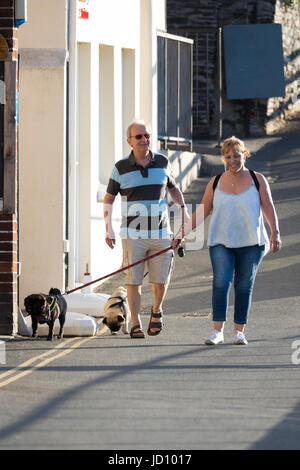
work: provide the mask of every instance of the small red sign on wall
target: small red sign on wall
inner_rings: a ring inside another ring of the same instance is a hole
[[[79,11],[80,15],[78,16],[82,19],[88,19],[89,17],[89,13],[85,8],[81,8]]]
[[[89,19],[89,0],[78,0],[79,6],[79,18],[82,19]]]

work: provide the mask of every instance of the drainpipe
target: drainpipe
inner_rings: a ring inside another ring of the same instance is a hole
[[[218,30],[218,80],[219,84],[218,97],[218,143],[217,147],[221,148],[221,144],[223,129],[222,130],[223,125],[223,115],[222,117],[223,110],[222,89],[223,88],[222,83],[223,78],[222,77],[222,27],[219,27]]]
[[[65,179],[65,192],[66,196],[65,205],[65,228],[64,247],[63,247],[65,259],[64,261],[65,267],[65,291],[68,287],[69,281],[69,170],[69,105],[69,82],[70,78],[69,73],[69,63],[70,35],[69,33],[70,29],[70,0],[67,0],[66,28],[67,51],[66,70],[66,146]]]
[[[76,3],[72,0],[68,0],[68,50],[69,56],[67,89],[68,97],[68,126],[67,130],[68,136],[68,145],[67,172],[66,176],[67,180],[67,225],[69,245],[67,286],[69,289],[75,287],[76,275],[76,255],[78,242],[76,234],[78,233],[77,226],[77,209],[78,205],[77,196],[79,163],[78,161],[76,140],[77,118],[77,50],[76,27]]]

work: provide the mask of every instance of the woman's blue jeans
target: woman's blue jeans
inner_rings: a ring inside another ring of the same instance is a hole
[[[234,288],[235,292],[234,313],[234,323],[239,324],[246,324],[247,322],[251,304],[252,293],[257,270],[264,254],[264,246],[257,245],[238,248],[228,248],[220,244],[209,248],[213,271],[213,292],[212,296],[213,312],[213,321],[226,321],[228,305],[229,295],[234,275]]]

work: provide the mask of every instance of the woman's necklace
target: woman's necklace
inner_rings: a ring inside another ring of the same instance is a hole
[[[231,175],[233,179],[231,179],[231,186],[234,187],[237,183],[237,176],[235,176]]]
[[[243,177],[243,173],[240,173],[240,172],[236,174],[234,174],[230,172],[231,180],[231,186],[234,187],[240,182]]]

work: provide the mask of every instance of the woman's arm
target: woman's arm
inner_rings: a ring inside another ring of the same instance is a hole
[[[203,222],[210,213],[213,205],[213,182],[215,178],[212,178],[207,185],[205,192],[200,204],[194,212],[191,218],[184,225],[174,239],[171,244],[172,248],[176,249],[181,243],[184,237],[186,236],[199,225]]]

